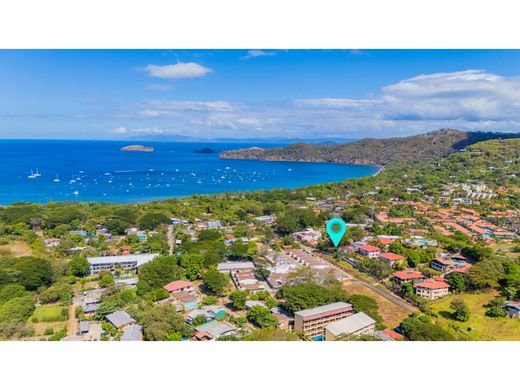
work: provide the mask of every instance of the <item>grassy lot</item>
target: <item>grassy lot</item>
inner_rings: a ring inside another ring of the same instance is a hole
[[[493,318],[485,316],[486,308],[483,306],[499,295],[496,291],[487,291],[489,292],[471,293],[464,293],[449,297],[432,305],[432,309],[439,316],[435,321],[444,327],[458,337],[470,340],[507,340],[511,341],[516,340],[520,340],[520,319],[500,318]],[[456,297],[464,300],[471,310],[471,318],[466,322],[460,322],[451,318],[452,309],[449,308],[451,301]]]
[[[68,316],[62,314],[62,309],[66,306],[58,305],[46,305],[42,306],[37,306],[33,314],[29,319],[29,323],[57,322],[66,321]]]
[[[508,244],[499,244],[494,247],[494,249],[495,253],[500,254],[507,257],[512,260],[516,260],[520,259],[520,253],[516,252],[513,251],[513,248],[519,244],[506,243]]]
[[[0,245],[0,253],[5,256],[21,257],[28,256],[32,256],[32,250],[30,246],[24,241],[16,240],[8,244]]]
[[[410,313],[399,306],[381,296],[370,289],[360,284],[352,283],[347,281],[343,285],[345,290],[350,294],[356,294],[368,296],[376,300],[379,306],[379,313],[383,319],[385,325],[392,328],[398,326],[404,318],[408,317]]]

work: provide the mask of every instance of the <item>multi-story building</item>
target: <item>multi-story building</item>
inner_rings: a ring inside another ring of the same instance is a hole
[[[371,334],[375,332],[375,327],[376,321],[364,313],[363,312],[359,312],[341,320],[331,323],[325,327],[325,341],[332,341],[343,337],[354,336],[358,336],[366,334]]]
[[[425,277],[421,272],[417,271],[397,271],[392,274],[392,279],[395,284],[399,286],[401,286],[405,283],[412,283],[412,284],[418,281],[425,279]]]
[[[314,338],[324,338],[325,334],[325,326],[331,323],[342,319],[354,314],[354,310],[351,304],[343,302],[334,303],[310,309],[299,311],[294,313],[294,328],[295,332],[302,334],[307,337]]]
[[[89,270],[89,274],[94,274],[99,273],[102,271],[106,271],[113,272],[117,267],[121,267],[124,270],[133,270],[151,261],[160,255],[156,253],[154,254],[140,254],[132,255],[112,256],[92,257],[88,257],[87,260],[90,264]]]
[[[368,245],[362,245],[358,247],[358,251],[363,255],[370,258],[378,258],[381,252],[381,249],[375,246],[366,244]]]
[[[421,282],[420,282],[415,285],[415,293],[419,296],[431,300],[439,298],[448,294],[450,286],[446,283],[440,280],[432,279],[427,279]]]

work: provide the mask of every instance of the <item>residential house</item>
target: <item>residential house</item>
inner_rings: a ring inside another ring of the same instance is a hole
[[[170,293],[172,294],[185,291],[188,292],[192,292],[194,291],[193,284],[192,282],[183,280],[176,280],[169,283],[162,287],[165,289]]]
[[[44,239],[44,245],[48,248],[55,247],[59,246],[61,242],[60,239],[56,238],[50,238],[48,239]]]
[[[296,240],[301,242],[305,242],[310,245],[313,246],[317,245],[318,241],[322,236],[321,232],[314,230],[311,228],[307,228],[306,230],[294,233],[294,236]]]
[[[237,329],[235,327],[228,323],[214,320],[201,325],[196,327],[195,340],[214,340],[227,335],[233,335]]]
[[[427,279],[420,282],[415,285],[415,293],[419,296],[423,298],[431,300],[439,298],[448,294],[450,285],[441,280],[437,279]]]
[[[120,340],[123,341],[142,341],[142,326],[135,324],[125,327],[125,328]]]
[[[403,256],[392,252],[382,252],[384,253],[380,253],[378,257],[379,259],[394,268],[396,264],[404,263],[403,262],[407,259]]]
[[[414,284],[415,282],[423,280],[425,277],[421,272],[417,271],[397,271],[392,274],[392,279],[395,284],[399,286],[401,286],[405,283],[410,283]]]
[[[106,318],[114,327],[119,329],[120,328],[127,325],[131,325],[136,323],[136,320],[129,315],[126,311],[118,310],[120,311],[117,311],[107,315]]]
[[[198,297],[191,292],[185,291],[178,291],[180,292],[172,293],[171,295],[174,300],[181,305],[182,305],[182,309],[185,311],[189,311],[194,309],[197,308],[198,302]]]
[[[368,245],[362,245],[358,247],[358,252],[365,256],[369,258],[378,258],[381,253],[381,249],[375,246],[366,244]]]
[[[250,310],[252,307],[257,306],[261,306],[266,307],[266,306],[262,301],[256,300],[246,300],[245,305],[247,310]]]

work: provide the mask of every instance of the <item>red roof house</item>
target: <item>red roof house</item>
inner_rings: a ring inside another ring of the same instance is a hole
[[[191,282],[182,280],[177,280],[171,282],[164,286],[164,287],[167,291],[171,293],[175,293],[185,291],[189,292],[193,291],[193,285]]]

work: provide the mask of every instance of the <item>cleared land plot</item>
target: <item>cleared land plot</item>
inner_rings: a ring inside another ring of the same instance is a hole
[[[68,317],[67,313],[63,314],[62,311],[63,308],[66,308],[66,306],[56,305],[46,305],[42,306],[37,306],[32,316],[27,320],[31,323],[52,322],[57,322],[66,321]]]
[[[23,241],[18,240],[11,243],[4,245],[0,245],[0,253],[4,253],[9,256],[19,257],[32,256],[32,250],[27,243]]]
[[[379,313],[383,319],[386,326],[393,328],[399,325],[404,318],[408,317],[409,312],[378,294],[372,290],[360,284],[349,282],[348,281],[343,284],[345,290],[350,294],[366,295],[375,299],[379,306]]]
[[[493,291],[478,293],[465,293],[450,297],[443,300],[432,305],[432,309],[438,316],[436,322],[451,332],[456,336],[471,340],[502,340],[507,341],[520,340],[520,319],[502,318],[493,318],[485,316],[486,308],[483,306],[493,299],[499,296],[498,292]],[[451,318],[452,309],[450,309],[450,304],[454,298],[460,298],[468,305],[471,311],[471,316],[468,322],[460,322]]]

